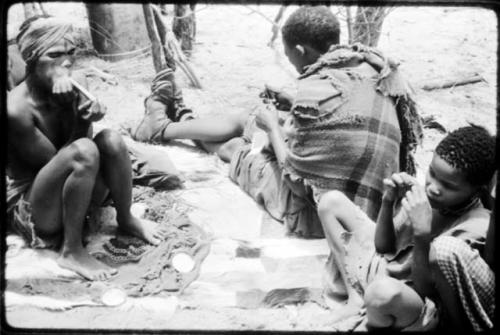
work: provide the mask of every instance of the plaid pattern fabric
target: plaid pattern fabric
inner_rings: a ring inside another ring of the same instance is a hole
[[[411,89],[397,70],[397,65],[374,50],[359,45],[347,46],[333,46],[329,52],[320,57],[316,63],[309,66],[299,79],[297,95],[292,108],[293,124],[289,133],[289,148],[286,167],[291,172],[305,179],[310,185],[319,189],[336,189],[345,193],[352,201],[363,209],[372,220],[376,219],[380,207],[383,188],[382,180],[395,172],[405,171],[411,174],[415,173],[413,153],[422,136],[421,125],[415,105],[411,97]]]
[[[298,92],[293,109],[293,123],[292,130],[289,134],[289,149],[285,167],[295,174],[305,179],[307,183],[316,188],[342,191],[374,221],[380,208],[383,189],[383,179],[400,170],[399,161],[401,134],[394,105],[390,98],[377,92],[373,81],[368,78],[377,72],[366,66],[362,71],[355,74],[354,70],[329,69],[299,81]]]
[[[440,236],[433,241],[432,246],[436,252],[436,256],[439,268],[448,282],[458,294],[463,307],[471,325],[475,331],[484,331],[493,327],[493,318],[495,306],[495,274],[480,256],[478,251],[470,247],[467,243],[460,239],[449,236]]]

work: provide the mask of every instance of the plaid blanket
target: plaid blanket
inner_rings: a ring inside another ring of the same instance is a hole
[[[495,307],[495,275],[493,271],[481,257],[478,251],[459,238],[448,236],[440,236],[434,240],[432,245],[436,253],[437,262],[440,270],[458,297],[468,320],[475,332],[484,331],[493,328],[493,323]]]
[[[422,136],[420,121],[413,102],[410,97],[410,89],[397,71],[396,65],[382,56],[374,50],[361,45],[341,46],[333,47],[314,64],[309,67],[299,79],[298,92],[292,108],[293,123],[288,134],[289,149],[287,157],[286,168],[303,178],[312,186],[322,189],[337,189],[343,192],[366,212],[370,218],[375,220],[380,206],[383,187],[382,180],[393,173],[404,170],[414,174],[415,168],[412,153]]]

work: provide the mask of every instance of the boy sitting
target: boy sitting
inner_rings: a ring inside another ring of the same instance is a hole
[[[435,281],[432,270],[436,261],[434,252],[428,253],[434,246],[434,238],[452,237],[462,241],[471,248],[475,249],[484,244],[491,212],[484,208],[479,198],[481,192],[489,183],[494,173],[495,155],[495,140],[483,127],[468,126],[450,133],[437,146],[426,176],[425,185],[421,185],[412,177],[405,173],[394,174],[384,180],[385,187],[382,205],[376,225],[340,191],[330,191],[321,198],[319,205],[319,214],[333,257],[347,288],[348,298],[347,310],[358,310],[364,303],[367,314],[367,326],[400,329],[422,330],[436,327],[437,315],[433,301],[440,297],[434,289]],[[449,306],[443,301],[445,310]]]

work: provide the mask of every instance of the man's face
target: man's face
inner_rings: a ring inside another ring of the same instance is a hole
[[[42,54],[38,60],[35,69],[37,77],[42,80],[43,83],[47,85],[47,88],[51,88],[53,85],[55,77],[69,76],[71,72],[71,67],[74,61],[74,53],[76,49],[73,37],[69,35],[59,41]]]

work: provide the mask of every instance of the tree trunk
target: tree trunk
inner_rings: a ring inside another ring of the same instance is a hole
[[[368,46],[375,46],[378,44],[383,22],[387,13],[387,7],[358,7],[354,20],[354,23],[352,29],[352,42],[359,42]]]
[[[190,5],[174,5],[174,14],[173,25],[172,29],[176,37],[180,41],[181,49],[186,55],[190,55],[192,51],[193,47],[195,27],[194,22],[194,11],[192,11]]]
[[[31,2],[29,3],[24,3],[23,6],[25,19],[27,19],[39,14],[36,7],[35,8],[35,3]]]
[[[148,33],[149,38],[152,44],[152,54],[154,66],[157,73],[161,71],[165,67],[165,63],[162,56],[162,46],[159,35],[157,30],[155,21],[151,7],[149,4],[143,4],[143,9],[145,20],[145,22]]]
[[[164,23],[163,23],[160,10],[156,9],[153,5],[151,7],[156,27],[160,40],[165,59],[167,67],[175,71],[176,69],[176,65],[175,60],[174,53],[169,47],[167,39],[167,29]]]
[[[150,42],[145,22],[144,14],[139,4],[114,3],[110,4],[106,3],[86,3],[90,29],[93,45],[100,57],[110,61],[117,61],[147,54],[150,49]]]

